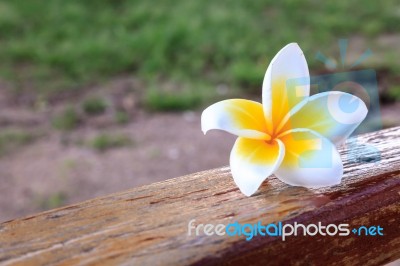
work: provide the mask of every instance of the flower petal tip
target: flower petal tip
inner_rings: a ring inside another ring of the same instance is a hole
[[[253,191],[249,191],[241,190],[241,191],[245,196],[249,197],[253,195],[257,190],[257,189]]]
[[[298,53],[299,51],[302,56],[303,54],[303,52],[298,44],[299,43],[294,42],[292,43],[290,43],[285,46],[282,50],[289,49],[294,49],[298,51]]]
[[[205,136],[207,132],[211,129],[210,126],[207,126],[208,124],[206,120],[207,120],[207,116],[210,116],[206,114],[209,112],[209,108],[208,108],[204,110],[201,115],[201,130]]]
[[[236,184],[241,192],[246,196],[249,197],[253,195],[258,189],[261,185],[262,181],[260,184],[253,184],[245,183],[239,184],[237,181]]]

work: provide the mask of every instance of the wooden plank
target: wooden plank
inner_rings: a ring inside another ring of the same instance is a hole
[[[240,265],[263,264],[275,265],[292,263],[303,264],[377,265],[400,259],[400,126],[365,135],[358,138],[360,144],[372,145],[380,151],[381,160],[377,162],[370,150],[359,146],[350,149],[358,156],[350,158],[348,149],[340,150],[344,163],[345,173],[342,184],[329,188],[312,190],[298,187],[290,187],[271,176],[254,196],[246,197],[240,193],[233,182],[228,167],[197,173],[133,189],[69,206],[2,223],[0,227],[0,263],[5,265],[80,264],[170,265],[208,265],[221,264]],[[256,223],[260,221],[265,224],[281,221],[285,223],[314,223],[331,224],[347,223],[352,226],[379,225],[384,228],[384,236],[313,236],[288,237],[285,242],[278,237],[255,237],[249,242],[242,236],[188,236],[188,222],[195,218],[197,223],[227,224],[236,221],[243,223]]]

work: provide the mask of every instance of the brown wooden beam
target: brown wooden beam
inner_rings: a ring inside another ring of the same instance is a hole
[[[214,265],[218,264],[235,265],[286,265],[290,264],[309,265],[327,265],[335,263],[339,265],[380,265],[400,258],[400,126],[368,134],[358,137],[359,144],[370,145],[380,152],[380,157],[361,145],[348,149],[344,147],[340,151],[344,164],[345,173],[341,185],[320,189],[309,189],[288,186],[271,176],[253,197],[243,196],[233,182],[229,167],[225,167],[184,176],[102,197],[65,207],[6,222],[0,224],[0,264],[10,265],[79,264],[174,265]],[[281,222],[292,224],[296,222],[307,225],[311,223],[333,224],[348,223],[351,227],[380,225],[383,229],[384,236],[357,236],[352,233],[348,236],[290,236],[284,242],[280,237],[258,236],[247,242],[244,236],[188,235],[188,224],[194,218],[196,223],[227,224],[236,221],[243,223],[256,223],[260,221],[264,224]]]

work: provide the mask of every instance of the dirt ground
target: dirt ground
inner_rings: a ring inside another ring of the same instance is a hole
[[[228,164],[230,150],[236,137],[220,132],[211,132],[205,137],[200,129],[200,113],[188,112],[182,114],[160,114],[154,115],[144,114],[127,126],[107,129],[106,131],[116,133],[123,133],[130,136],[135,141],[133,145],[107,151],[102,153],[77,145],[69,145],[63,144],[61,133],[51,134],[15,152],[0,159],[0,212],[0,220],[2,221],[45,209],[42,202],[56,195],[63,195],[62,204],[68,204],[150,183]],[[80,128],[71,136],[88,137],[95,134],[96,130],[89,128]]]
[[[33,142],[0,157],[0,222],[47,209],[77,202],[91,198],[199,171],[227,165],[231,148],[235,140],[234,136],[223,132],[213,131],[204,136],[200,128],[200,112],[166,113],[155,113],[137,112],[127,125],[102,125],[101,119],[87,123],[70,133],[52,130],[48,123],[48,114],[36,114],[25,108],[10,108],[5,97],[0,97],[0,104],[4,107],[0,117],[0,125],[4,127],[16,126],[23,130],[30,131],[34,130],[46,132]],[[89,139],[99,133],[124,134],[133,139],[133,144],[103,152],[99,152],[78,143],[83,139]],[[400,125],[398,117],[400,103],[383,107],[381,111],[383,119],[389,126]]]

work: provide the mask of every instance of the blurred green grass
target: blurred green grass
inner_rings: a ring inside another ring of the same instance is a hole
[[[112,135],[104,133],[101,133],[92,139],[87,143],[87,147],[88,146],[99,152],[104,152],[110,149],[122,147],[126,146],[130,146],[134,144],[133,140],[129,137],[125,135]]]
[[[78,113],[73,106],[68,106],[64,108],[64,109],[61,113],[56,116],[53,117],[52,124],[54,128],[65,131],[70,131],[77,128],[80,122],[80,117]]]
[[[8,129],[6,130],[2,130],[0,133],[0,156],[3,156],[21,147],[29,144],[33,142],[38,136],[27,131],[14,129]]]
[[[83,103],[83,111],[88,115],[93,115],[91,116],[102,114],[106,111],[107,105],[107,104],[103,98],[97,97],[87,98]]]
[[[0,73],[3,79],[12,82],[17,90],[26,86],[38,93],[46,95],[63,91],[81,88],[91,82],[104,80],[122,73],[129,73],[147,81],[156,82],[170,79],[190,85],[189,90],[194,90],[200,84],[207,84],[212,87],[222,83],[250,90],[259,88],[265,69],[273,55],[286,43],[297,41],[306,53],[313,54],[316,50],[335,45],[338,38],[358,35],[372,38],[383,33],[398,32],[400,28],[400,6],[396,0],[379,1],[343,0],[330,2],[289,0],[277,1],[222,1],[168,0],[160,1],[88,0],[84,1],[72,0],[66,1],[56,0],[0,1]],[[153,107],[162,109],[174,101],[167,98],[161,103],[154,103],[154,92],[148,92],[147,99]],[[309,60],[311,68],[316,68],[314,60]],[[188,97],[185,93],[183,101]],[[199,103],[194,99],[194,105]]]

